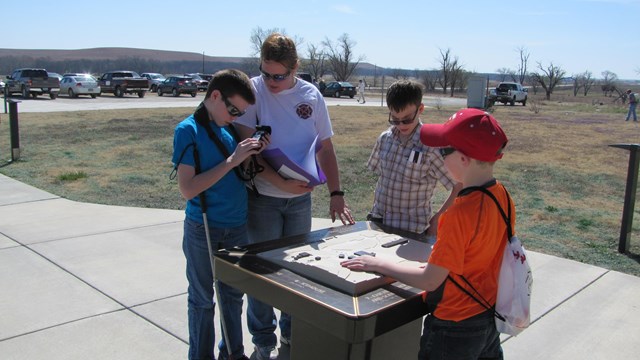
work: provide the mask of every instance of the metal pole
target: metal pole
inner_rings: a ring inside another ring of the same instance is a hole
[[[381,94],[381,106],[384,106],[384,86],[385,76],[383,73],[382,77]]]
[[[632,224],[638,177],[638,171],[640,163],[640,158],[638,155],[638,151],[640,148],[640,144],[615,144],[609,146],[629,150],[630,152],[624,203],[618,250],[621,253],[626,253],[629,251],[630,237],[632,229]]]
[[[8,110],[7,109],[7,101],[8,101],[7,97],[7,93],[8,87],[6,83],[5,86],[3,90],[3,95],[4,109],[4,113],[6,114]]]
[[[12,161],[18,160],[20,156],[20,140],[19,133],[18,110],[18,105],[19,101],[11,100],[9,102],[10,132],[11,144],[11,157]]]
[[[224,337],[225,345],[229,358],[233,360],[233,358],[228,330],[226,321],[222,307],[221,297],[219,287],[219,282],[216,277],[215,267],[214,252],[210,235],[207,213],[206,189],[199,194],[200,203],[203,219],[206,239],[212,273],[214,289],[214,295],[216,298],[216,303],[220,306],[218,306],[220,322],[222,327],[222,333]],[[201,170],[199,154],[196,144],[194,142],[194,154],[195,170],[196,174],[200,174]],[[220,241],[217,244],[216,250],[220,250]]]

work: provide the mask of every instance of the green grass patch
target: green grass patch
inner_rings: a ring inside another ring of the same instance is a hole
[[[68,181],[74,181],[87,178],[89,176],[83,171],[73,171],[75,172],[65,173],[61,174],[56,177],[56,180],[63,182]]]

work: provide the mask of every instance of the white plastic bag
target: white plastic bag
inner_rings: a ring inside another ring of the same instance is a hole
[[[495,310],[502,318],[497,316],[495,318],[497,329],[500,333],[504,333],[512,335],[517,335],[529,326],[530,322],[530,312],[531,294],[533,278],[531,269],[527,259],[526,252],[519,239],[514,235],[506,245],[499,275],[498,284],[497,300]]]

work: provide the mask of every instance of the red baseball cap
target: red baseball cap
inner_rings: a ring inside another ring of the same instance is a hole
[[[420,131],[420,136],[421,142],[428,146],[437,147],[452,147],[470,157],[481,161],[492,162],[502,158],[501,150],[505,147],[508,140],[496,119],[487,112],[478,109],[470,108],[462,109],[453,114],[444,124],[423,124]]]

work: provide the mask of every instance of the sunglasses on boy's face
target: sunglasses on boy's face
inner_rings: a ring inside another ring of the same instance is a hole
[[[290,69],[289,71],[288,71],[284,74],[271,74],[266,72],[262,70],[261,65],[259,69],[260,70],[262,77],[266,80],[272,80],[278,82],[285,80],[291,73]]]
[[[452,154],[452,153],[456,151],[456,149],[452,147],[447,147],[443,148],[440,148],[439,151],[443,159],[447,156]]]
[[[237,108],[236,106],[229,102],[229,101],[226,96],[222,96],[222,98],[226,106],[226,109],[229,115],[233,117],[238,117],[244,115],[246,111],[242,111]]]
[[[397,126],[401,124],[408,125],[414,122],[420,108],[419,105],[416,111],[412,117],[408,119],[398,120],[393,119],[391,115],[391,111],[389,114],[389,118],[388,120],[389,124]]]

